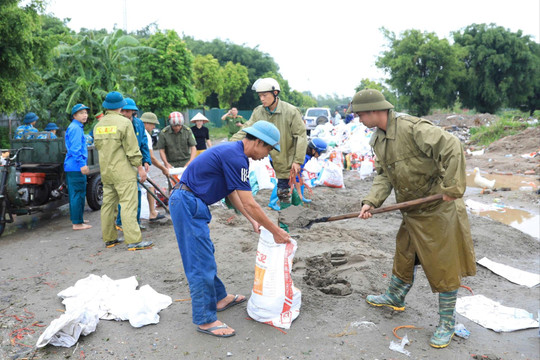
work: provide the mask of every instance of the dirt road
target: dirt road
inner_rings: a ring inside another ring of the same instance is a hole
[[[385,291],[391,271],[395,236],[401,220],[400,212],[381,214],[367,221],[355,219],[314,225],[310,230],[294,230],[299,245],[293,269],[293,280],[302,293],[302,305],[299,317],[286,333],[248,319],[244,303],[219,314],[219,318],[236,329],[237,336],[227,339],[218,339],[196,332],[191,320],[191,305],[189,301],[177,301],[161,312],[159,324],[135,329],[128,322],[100,321],[95,332],[81,339],[77,345],[68,349],[49,346],[38,350],[32,348],[44,328],[32,324],[48,325],[64,308],[56,294],[91,274],[120,279],[136,275],[140,285],[148,284],[159,293],[170,295],[174,301],[190,297],[170,219],[150,227],[142,236],[156,243],[152,250],[129,252],[125,245],[106,250],[101,240],[99,212],[88,212],[84,215],[94,227],[88,231],[72,231],[66,207],[47,216],[21,217],[17,226],[10,226],[0,241],[0,359],[180,359],[471,359],[473,355],[490,355],[489,359],[540,359],[538,328],[508,333],[494,333],[458,315],[458,319],[471,333],[470,339],[455,338],[447,349],[430,348],[428,341],[438,322],[437,295],[432,293],[422,271],[418,272],[417,279],[407,299],[407,310],[402,313],[371,307],[365,302],[365,295]],[[249,295],[253,283],[255,255],[258,238],[246,220],[219,206],[213,206],[210,228],[215,245],[219,273],[229,292]],[[477,259],[484,257],[524,270],[540,272],[539,241],[509,226],[471,214],[470,218]],[[462,281],[473,290],[505,305],[525,309],[536,317],[539,309],[540,289],[516,285],[478,265],[478,275]],[[357,172],[345,172],[345,189],[315,188],[310,210],[323,216],[358,211],[360,200],[370,188],[371,180],[360,180]],[[399,335],[409,334],[411,357],[389,350],[393,327],[412,324],[420,329],[401,329]],[[537,211],[537,195],[511,191],[505,193],[505,201]],[[329,265],[328,257],[337,251],[345,254],[346,263],[336,266]],[[470,196],[480,201],[490,201],[498,194],[482,195],[476,193]],[[264,206],[269,198],[269,191],[263,191],[255,198]],[[267,213],[277,220],[278,214],[266,208]],[[468,290],[460,289],[459,296],[469,296]],[[342,288],[350,286],[350,295]],[[385,205],[394,203],[389,197]],[[370,327],[360,322],[372,322]]]

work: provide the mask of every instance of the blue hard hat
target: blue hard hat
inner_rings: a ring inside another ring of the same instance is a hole
[[[39,118],[34,112],[30,112],[26,114],[23,121],[24,124],[29,124],[34,122],[38,120]]]
[[[83,104],[77,104],[75,105],[74,105],[71,111],[71,116],[72,116],[77,112],[83,110],[89,110],[89,107],[88,107]]]
[[[130,110],[139,111],[134,100],[130,98],[126,98],[124,99],[126,103],[126,104],[123,108],[123,110]]]
[[[54,123],[48,123],[44,129],[46,131],[57,130],[60,128]]]
[[[126,104],[126,102],[123,97],[121,93],[116,91],[114,91],[107,94],[104,101],[102,105],[105,109],[116,109],[123,108]]]
[[[280,153],[280,144],[279,146],[280,138],[280,133],[276,126],[275,126],[269,122],[261,120],[254,123],[253,125],[242,130],[247,133],[252,135],[270,145],[276,150]]]
[[[314,138],[309,141],[308,146],[309,147],[315,150],[319,155],[323,153],[327,150],[327,143],[323,140],[319,138]]]

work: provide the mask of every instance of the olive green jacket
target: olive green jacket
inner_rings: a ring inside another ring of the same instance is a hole
[[[265,120],[275,125],[280,132],[280,144],[281,152],[272,150],[270,154],[272,158],[274,168],[278,179],[288,179],[293,162],[301,165],[304,163],[307,146],[307,138],[306,129],[301,114],[297,108],[286,102],[279,100],[275,111],[271,114],[261,105],[254,110],[249,121],[242,128],[248,127],[260,120]],[[245,132],[240,131],[231,137],[230,141],[242,140],[245,136]]]
[[[375,165],[377,173],[369,194],[362,202],[379,208],[394,189],[397,203],[441,193],[457,199],[451,202],[440,201],[415,206],[402,210],[403,220],[397,237],[393,271],[396,276],[409,283],[413,281],[413,270],[416,255],[420,261],[433,291],[442,292],[455,290],[459,287],[461,277],[474,275],[476,271],[474,251],[466,209],[462,197],[466,188],[465,160],[462,147],[458,139],[454,136],[426,120],[389,110],[386,132],[380,129],[374,133],[370,142],[376,155]]]
[[[113,111],[107,111],[104,116],[95,126],[93,130],[95,146],[98,151],[102,184],[116,184],[124,182],[137,180],[137,167],[142,165],[142,157],[132,123],[129,119]]]
[[[158,142],[156,148],[165,150],[165,154],[167,158],[167,162],[176,167],[182,167],[190,160],[191,154],[191,147],[196,146],[196,140],[190,128],[183,125],[179,132],[175,133],[171,126],[167,126],[160,132]]]
[[[242,116],[238,115],[237,116],[236,118],[229,116],[225,117],[224,121],[227,125],[229,130],[229,135],[232,135],[236,133],[241,128],[236,125],[239,121],[242,124],[246,123],[246,121]]]

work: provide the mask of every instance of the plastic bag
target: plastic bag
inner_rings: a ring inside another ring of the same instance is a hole
[[[268,156],[263,159],[258,161],[250,161],[250,170],[249,168],[250,177],[251,179],[252,173],[256,178],[259,189],[273,189],[274,185],[271,179],[276,177],[275,172],[271,165]]]
[[[272,234],[262,226],[257,251],[254,283],[251,296],[247,305],[247,311],[249,316],[257,321],[289,330],[292,322],[299,316],[301,303],[301,291],[294,286],[291,276],[292,263],[298,245],[292,238],[289,244],[276,244]]]
[[[343,177],[343,170],[337,165],[331,162],[326,162],[323,167],[323,169],[320,175],[318,180],[317,178],[316,184],[336,188],[345,188]]]

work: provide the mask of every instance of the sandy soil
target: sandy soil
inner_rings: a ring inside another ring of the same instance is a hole
[[[401,359],[408,359],[405,355],[389,350],[390,341],[397,340],[391,332],[396,326],[413,325],[419,328],[398,330],[402,337],[406,332],[412,344],[407,347],[413,359],[469,359],[476,355],[490,355],[489,359],[540,359],[540,345],[537,328],[509,333],[494,333],[458,315],[458,319],[471,333],[470,339],[455,338],[448,348],[437,350],[430,347],[428,341],[438,322],[437,295],[432,292],[421,269],[407,300],[407,310],[401,313],[370,307],[365,301],[365,295],[385,291],[391,271],[395,236],[401,220],[400,212],[380,214],[367,221],[355,219],[315,224],[309,229],[293,229],[292,233],[299,245],[292,272],[294,283],[302,292],[302,304],[300,316],[286,333],[248,319],[244,303],[220,314],[219,318],[236,329],[237,336],[227,339],[219,339],[196,332],[191,320],[191,305],[189,301],[177,301],[161,312],[159,324],[135,329],[127,322],[101,321],[94,333],[80,339],[78,345],[68,349],[49,346],[38,350],[9,342],[17,330],[26,327],[35,332],[18,339],[19,343],[33,346],[44,328],[31,325],[37,321],[47,325],[61,314],[63,307],[57,293],[90,274],[103,275],[118,279],[136,275],[140,285],[148,284],[158,292],[171,296],[174,300],[190,297],[170,219],[149,226],[142,236],[155,241],[155,248],[146,251],[128,252],[125,245],[106,250],[101,240],[99,212],[88,211],[85,216],[95,226],[89,231],[75,232],[71,230],[67,209],[63,208],[48,215],[20,217],[15,225],[8,227],[0,242],[0,359],[179,359]],[[210,228],[215,245],[219,274],[231,293],[250,294],[253,282],[255,254],[258,238],[246,220],[219,206],[213,206]],[[511,227],[471,214],[470,218],[477,259],[485,257],[525,270],[540,272],[539,241]],[[511,283],[479,265],[477,275],[463,280],[476,294],[482,294],[507,306],[522,308],[537,316],[540,294],[539,287],[531,289]],[[342,214],[359,210],[359,202],[369,190],[372,179],[360,180],[358,173],[347,171],[345,175],[345,189],[315,188],[309,212],[316,217]],[[473,192],[470,197],[486,203],[501,195],[507,203],[538,211],[538,195],[514,190],[483,195]],[[503,159],[504,155],[486,150],[487,159],[470,158],[469,168],[486,165]],[[518,166],[496,168],[502,171],[538,169],[538,162],[524,162],[517,158]],[[264,206],[269,198],[269,191],[261,191],[255,199]],[[372,327],[354,327],[360,321],[374,322]],[[266,208],[267,214],[277,221],[278,213]],[[460,289],[459,296],[469,296],[468,290]],[[393,196],[384,205],[394,203]]]

